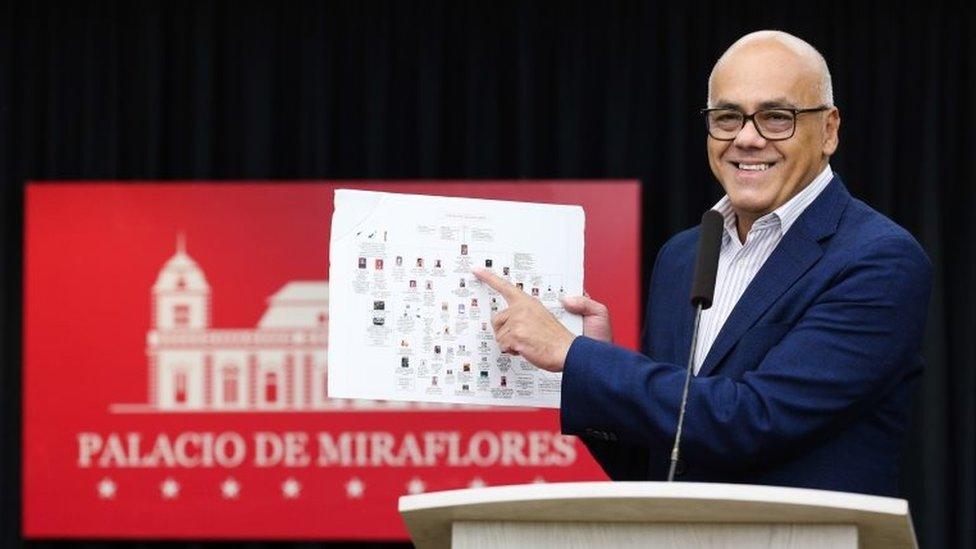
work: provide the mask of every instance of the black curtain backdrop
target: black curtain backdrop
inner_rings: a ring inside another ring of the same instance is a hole
[[[692,225],[721,194],[707,167],[700,115],[710,65],[735,38],[754,29],[777,28],[800,35],[822,50],[832,70],[836,102],[842,112],[841,146],[832,163],[855,194],[912,231],[935,264],[935,286],[924,349],[927,363],[915,410],[904,478],[919,537],[925,547],[976,547],[976,334],[976,220],[976,8],[906,7],[886,2],[845,1],[793,4],[718,1],[697,3],[539,2],[151,2],[15,3],[0,6],[0,253],[2,257],[0,338],[0,545],[20,544],[22,203],[26,179],[637,178],[643,182],[643,251],[645,276],[658,248],[670,234]],[[80,545],[132,547],[157,544],[87,541]],[[31,548],[77,545],[77,541],[26,542]]]

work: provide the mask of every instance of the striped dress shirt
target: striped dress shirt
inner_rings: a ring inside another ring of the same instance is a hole
[[[757,273],[798,217],[821,193],[834,176],[829,164],[815,179],[795,196],[774,211],[759,218],[754,222],[743,244],[739,239],[736,226],[736,217],[727,194],[712,208],[721,213],[724,219],[724,228],[712,306],[702,313],[694,361],[694,373],[697,375],[711,347],[738,301]]]

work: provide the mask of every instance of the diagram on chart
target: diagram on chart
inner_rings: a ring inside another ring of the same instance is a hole
[[[540,370],[520,357],[501,353],[494,339],[491,318],[507,306],[502,296],[476,279],[472,273],[474,268],[487,268],[539,301],[574,334],[582,333],[581,319],[564,311],[559,298],[582,293],[584,215],[580,207],[485,200],[343,190],[336,192],[330,256],[332,289],[329,359],[329,395],[334,397],[554,407],[559,405],[561,375]]]

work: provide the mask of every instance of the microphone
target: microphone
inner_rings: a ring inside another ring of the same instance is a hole
[[[711,306],[714,292],[724,223],[723,215],[714,210],[709,210],[702,217],[696,262],[690,298],[691,304],[696,308],[690,349],[675,438],[671,454],[670,466],[667,481],[673,481],[680,454],[680,443],[691,377],[694,363],[701,312]]]
[[[718,263],[724,225],[724,218],[718,211],[709,210],[702,217],[699,243],[696,263],[690,297],[692,306],[701,305],[702,310],[707,309],[711,306],[715,287]]]

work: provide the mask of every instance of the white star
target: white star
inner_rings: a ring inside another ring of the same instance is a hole
[[[365,488],[364,483],[356,477],[353,477],[347,482],[345,486],[348,498],[353,499],[358,499],[362,498]]]
[[[97,488],[98,494],[101,499],[114,499],[117,489],[116,483],[107,477],[104,478],[98,483]]]
[[[474,477],[467,487],[472,488],[481,488],[486,486],[486,483],[479,477]]]
[[[538,476],[533,479],[532,483],[535,484],[539,484],[546,483],[546,481],[543,477],[539,476]]]
[[[407,484],[407,489],[408,493],[413,494],[419,494],[424,492],[426,488],[425,483],[421,479],[417,477],[413,477]]]
[[[163,499],[174,499],[178,496],[180,488],[180,484],[171,478],[166,478],[160,485],[160,489]]]
[[[221,485],[222,498],[227,499],[237,499],[241,489],[241,484],[232,477],[228,477]]]
[[[294,499],[299,496],[301,489],[301,484],[291,476],[282,483],[281,488],[283,496],[287,499]]]

